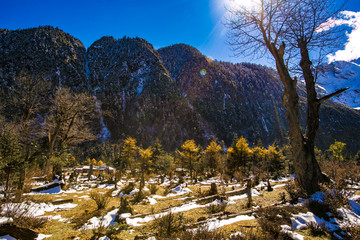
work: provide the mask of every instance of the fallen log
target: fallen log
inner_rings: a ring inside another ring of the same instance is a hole
[[[147,233],[140,235],[136,235],[134,239],[135,240],[139,240],[146,239],[150,237],[155,235],[155,233],[153,233],[149,232],[151,233]]]
[[[32,188],[31,191],[35,192],[39,192],[47,190],[60,186],[61,183],[59,182],[51,182],[53,183],[46,184],[42,186]]]
[[[66,203],[72,203],[73,201],[73,199],[58,199],[60,200],[56,200],[51,203],[54,205],[58,205]]]

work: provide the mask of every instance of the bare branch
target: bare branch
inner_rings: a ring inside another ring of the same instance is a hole
[[[349,89],[349,87],[341,89],[340,89],[335,92],[325,96],[319,99],[318,100],[318,101],[320,104],[329,99],[335,96],[340,94],[345,91]]]

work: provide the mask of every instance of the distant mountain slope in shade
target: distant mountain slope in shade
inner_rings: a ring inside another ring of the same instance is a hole
[[[156,51],[150,43],[140,38],[131,38],[115,39],[111,37],[104,37],[95,42],[86,50],[81,42],[70,35],[56,28],[48,27],[39,27],[30,29],[11,31],[0,29],[0,88],[5,91],[11,87],[15,78],[25,69],[36,75],[40,75],[53,84],[53,90],[49,93],[49,97],[58,86],[70,87],[75,91],[92,93],[100,102],[99,109],[104,117],[103,122],[111,133],[110,141],[118,142],[128,136],[135,137],[141,146],[146,147],[158,138],[167,150],[173,150],[180,147],[186,139],[195,139],[198,144],[205,146],[213,137],[223,141],[226,146],[230,145],[234,134],[246,137],[252,145],[261,139],[265,146],[277,139],[284,144],[287,140],[287,126],[285,118],[285,111],[281,103],[283,88],[277,74],[273,69],[250,63],[236,64],[212,61],[201,54],[196,48],[183,44],[178,44],[163,48]],[[360,144],[360,111],[329,101],[321,107],[321,119],[317,145],[320,149],[327,149],[334,140],[346,142],[349,150],[358,151]],[[299,83],[299,90],[302,114],[301,122],[305,123],[305,90]],[[334,68],[336,80],[345,78]],[[348,79],[356,79],[355,75],[348,73]],[[351,64],[350,67],[339,67],[355,71]]]
[[[339,89],[349,87],[347,91],[333,98],[332,100],[346,105],[353,108],[360,108],[360,65],[355,62],[348,62],[340,61],[338,62],[334,62],[325,67],[320,78],[316,81],[319,86],[323,88],[324,92],[328,94],[334,92]]]
[[[55,85],[70,87],[74,90],[81,91],[85,89],[87,85],[86,70],[86,50],[83,44],[77,39],[59,29],[48,26],[28,29],[11,31],[0,28],[0,72],[1,84],[11,86],[14,78],[22,71],[28,71],[34,74],[40,74]]]
[[[177,44],[172,46],[163,48],[158,50],[166,67],[175,81],[180,90],[190,103],[206,120],[219,138],[225,140],[225,144],[230,144],[233,134],[237,133],[246,137],[250,143],[255,143],[260,138],[264,144],[271,144],[276,138],[282,143],[286,142],[287,132],[287,126],[285,118],[285,110],[281,102],[283,91],[283,87],[276,73],[273,69],[250,63],[235,64],[211,61],[204,56],[195,48],[182,44]],[[335,139],[347,142],[349,149],[358,150],[359,144],[357,134],[360,134],[360,112],[328,100],[320,109],[321,122],[316,146],[326,150]],[[306,117],[306,92],[304,86],[299,84],[298,89],[300,97],[301,119],[302,124],[305,125]],[[206,69],[206,75],[201,77],[200,70]]]
[[[199,114],[191,109],[186,100],[177,89],[162,61],[158,53],[151,44],[140,38],[125,38],[117,40],[111,37],[104,37],[92,44],[88,51],[88,67],[90,71],[91,84],[97,96],[101,100],[103,111],[108,113],[105,117],[105,122],[116,140],[128,136],[132,136],[145,146],[154,142],[156,138],[160,139],[167,149],[174,149],[188,139],[193,138],[204,145],[204,139],[206,124],[202,122]]]

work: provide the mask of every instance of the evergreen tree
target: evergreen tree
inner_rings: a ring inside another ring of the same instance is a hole
[[[151,147],[152,154],[151,158],[152,164],[152,170],[153,168],[156,172],[163,169],[163,167],[159,164],[160,158],[164,155],[164,151],[161,144],[160,145],[159,139],[156,139],[154,143]]]
[[[5,174],[4,193],[6,198],[11,189],[11,183],[14,179],[15,174],[21,170],[23,163],[24,159],[22,157],[21,150],[21,146],[19,143],[19,134],[15,126],[11,124],[5,124],[0,131],[0,168]]]

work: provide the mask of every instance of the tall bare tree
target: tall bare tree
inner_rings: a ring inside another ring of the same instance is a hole
[[[33,74],[26,70],[22,70],[14,80],[13,86],[8,89],[2,89],[1,94],[1,100],[3,103],[3,107],[2,114],[6,115],[7,121],[17,124],[17,128],[19,129],[19,138],[22,151],[22,161],[18,163],[18,168],[20,172],[20,176],[18,186],[19,191],[23,189],[26,171],[26,165],[31,157],[32,151],[31,149],[32,143],[38,137],[39,129],[39,124],[37,124],[37,118],[38,116],[46,106],[46,98],[50,84],[44,80],[42,76]]]
[[[53,156],[54,150],[56,146],[60,149],[65,146],[73,144],[77,144],[89,140],[95,140],[96,137],[91,130],[90,123],[94,121],[94,114],[96,114],[96,106],[93,97],[85,93],[73,93],[67,88],[59,88],[56,92],[52,101],[51,102],[52,105],[49,113],[46,119],[46,124],[45,128],[48,136],[48,156],[49,160]]]
[[[311,194],[319,190],[319,183],[327,179],[321,172],[319,165],[316,160],[314,151],[315,141],[319,125],[319,108],[324,101],[346,90],[346,88],[318,99],[315,87],[316,79],[316,70],[311,59],[315,62],[321,61],[339,37],[335,32],[320,31],[321,25],[329,18],[334,16],[339,10],[332,0],[254,0],[252,7],[238,6],[238,8],[230,9],[230,15],[227,24],[230,29],[230,43],[237,53],[261,55],[268,52],[275,61],[277,71],[284,87],[283,104],[286,110],[286,117],[289,128],[289,135],[291,143],[297,182],[305,193]],[[300,124],[299,97],[297,90],[297,78],[292,76],[292,66],[300,66],[299,70],[306,84],[307,100],[307,113],[306,130],[304,134]]]

